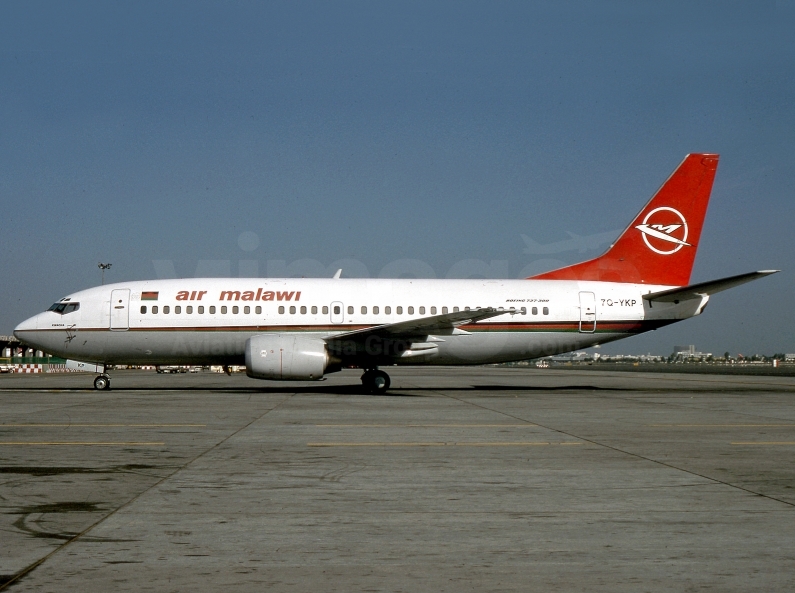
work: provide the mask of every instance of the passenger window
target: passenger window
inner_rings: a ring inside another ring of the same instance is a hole
[[[453,307],[453,312],[457,312],[459,311],[459,307],[455,306],[457,307]]]
[[[522,307],[521,309],[521,313],[522,315],[526,315],[527,314],[527,310],[526,307]]]
[[[396,312],[397,314],[401,314],[403,313],[403,309],[402,306],[397,306],[396,308]]]
[[[244,314],[250,314],[251,310],[250,306],[245,306],[244,309]]]
[[[170,312],[170,306],[163,306],[163,314],[169,314]]]
[[[340,306],[334,306],[334,308],[333,310],[335,315],[339,315],[341,313],[341,309]]]
[[[362,306],[361,309],[361,314],[365,315],[366,313],[367,315],[367,308],[366,306]]]
[[[227,314],[228,308],[227,310],[227,306],[221,306],[221,311],[220,309],[221,314]]]
[[[147,312],[147,306],[141,306],[140,309],[141,314],[146,314]]]
[[[413,306],[409,306],[407,311],[409,315],[415,314],[414,313],[414,308]]]
[[[318,310],[317,306],[312,306],[311,309],[311,313],[313,314],[317,314]]]
[[[283,306],[279,306],[278,311],[279,314],[284,314],[285,312],[285,307]]]
[[[389,306],[385,306],[384,310],[386,315],[392,314],[391,313],[391,307]]]
[[[549,313],[549,308],[547,307],[543,307],[543,315],[548,315]]]
[[[181,306],[175,306],[175,314],[181,314]]]
[[[204,306],[198,306],[197,310],[198,314],[204,314]]]
[[[419,308],[419,314],[424,315],[425,313],[425,308],[426,307],[422,306],[420,307]]]
[[[296,312],[296,307],[294,306],[290,306],[289,312],[291,313],[289,314],[295,314]]]
[[[322,309],[322,314],[324,314],[324,315],[329,313],[329,309],[328,306],[323,306]]]
[[[152,306],[152,314],[157,314],[158,312],[158,306]]]
[[[468,307],[465,307],[465,311],[470,311],[470,307],[466,306]]]
[[[536,307],[532,307],[531,311],[533,316],[538,314],[538,308]]]
[[[347,312],[349,315],[354,313],[354,307],[352,306],[348,306],[347,308]]]
[[[239,307],[237,306],[233,306],[232,309],[232,313],[234,314],[238,314],[239,312]]]
[[[305,314],[307,313],[307,309],[306,306],[301,306],[300,308],[300,312],[301,314]]]
[[[437,313],[437,307],[433,306],[430,309],[430,311],[432,315],[436,315]]]
[[[448,312],[448,307],[444,306],[442,308],[442,314],[447,314]]]
[[[186,314],[192,314],[193,312],[193,307],[191,306],[186,306]]]
[[[260,306],[256,306],[255,309],[255,314],[260,315],[262,312],[262,307]]]
[[[214,306],[210,306],[209,309],[209,314],[216,314],[216,307]]]
[[[380,310],[379,307],[380,306],[374,306],[373,309],[373,314],[378,315]]]

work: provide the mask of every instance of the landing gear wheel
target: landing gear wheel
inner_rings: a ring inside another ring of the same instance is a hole
[[[389,388],[391,383],[388,374],[379,370],[367,370],[362,377],[362,382],[366,390],[370,393],[378,395],[386,392]]]
[[[110,377],[106,375],[100,375],[95,378],[94,383],[94,388],[97,390],[106,390],[110,389]]]

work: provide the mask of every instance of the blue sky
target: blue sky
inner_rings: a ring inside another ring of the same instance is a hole
[[[609,347],[614,351],[668,352],[674,344],[691,343],[711,352],[795,352],[795,316],[788,298],[793,292],[795,156],[795,2],[549,2],[392,2],[134,2],[20,2],[0,4],[0,271],[0,334],[69,292],[99,283],[98,261],[113,262],[106,281],[154,278],[171,270],[179,276],[256,270],[260,273],[330,271],[341,260],[350,274],[431,273],[438,277],[487,272],[513,277],[596,256],[600,250],[527,255],[522,233],[543,244],[622,229],[688,152],[719,152],[722,157],[693,276],[695,282],[763,268],[782,268],[781,274],[717,296],[702,317]]]

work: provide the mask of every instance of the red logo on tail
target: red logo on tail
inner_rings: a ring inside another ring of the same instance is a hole
[[[648,213],[641,224],[634,227],[642,233],[644,241],[648,248],[659,254],[668,255],[675,253],[685,246],[692,246],[687,242],[688,232],[688,226],[684,216],[677,210],[668,206],[656,208]]]
[[[689,281],[718,163],[718,154],[689,154],[606,253],[597,258],[534,276],[533,279],[584,280],[675,286],[686,286]],[[677,257],[666,257],[678,252]]]

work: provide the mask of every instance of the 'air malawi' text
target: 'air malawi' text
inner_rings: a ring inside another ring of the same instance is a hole
[[[299,301],[301,296],[301,291],[263,291],[260,287],[256,292],[252,291],[221,291],[219,300],[238,301]],[[176,297],[176,301],[188,301],[201,300],[208,291],[179,291]]]

